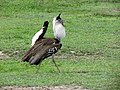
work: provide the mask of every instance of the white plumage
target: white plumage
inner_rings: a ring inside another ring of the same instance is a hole
[[[53,18],[53,30],[55,38],[57,38],[59,41],[62,37],[63,39],[66,35],[65,30],[65,26],[64,28],[63,24],[61,20],[56,20],[57,17]]]
[[[65,27],[64,26],[61,18],[60,17],[61,14],[59,14],[59,16],[53,18],[53,27],[54,37],[60,41],[62,37],[63,39],[66,35],[65,31]],[[34,45],[36,41],[43,32],[43,29],[44,27],[33,36],[31,45],[33,46]]]
[[[33,36],[31,45],[33,46],[34,45],[36,41],[43,32],[43,28],[39,31]]]

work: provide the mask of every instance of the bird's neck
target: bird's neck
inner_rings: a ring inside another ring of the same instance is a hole
[[[61,41],[59,39],[55,38],[56,42],[57,43],[61,43]]]
[[[54,19],[53,17],[53,32],[54,32],[56,20],[56,16]]]
[[[61,42],[61,38],[55,38],[60,42]]]

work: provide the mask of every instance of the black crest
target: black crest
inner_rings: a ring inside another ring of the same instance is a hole
[[[61,16],[60,18],[61,13],[57,16],[56,20],[61,20]]]

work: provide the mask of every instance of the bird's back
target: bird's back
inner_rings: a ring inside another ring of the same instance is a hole
[[[53,54],[54,54],[60,49],[62,45],[57,39],[53,38],[44,38],[38,41],[27,51],[22,60],[25,61],[29,62],[31,64],[35,64],[36,65],[40,63],[41,62],[43,62],[41,61],[48,57],[52,55]]]

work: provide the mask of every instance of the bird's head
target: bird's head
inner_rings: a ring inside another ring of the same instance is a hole
[[[61,20],[61,16],[60,18],[61,12],[56,18],[56,20]]]
[[[65,35],[65,28],[63,24],[63,21],[60,16],[62,14],[59,14],[59,15],[53,18],[53,30],[55,38],[59,40],[60,42],[61,38],[65,37],[66,33]]]
[[[54,24],[58,22],[63,23],[61,17],[60,18],[61,14],[61,12],[59,15],[53,18],[53,22]]]

